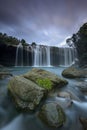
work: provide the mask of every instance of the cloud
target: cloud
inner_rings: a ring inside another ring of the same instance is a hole
[[[86,15],[87,9],[87,1],[85,0],[61,0],[0,0],[0,29],[2,32],[6,32],[7,34],[15,36],[21,39],[22,38],[23,38],[28,42],[30,43],[34,41],[38,43],[44,43],[50,45],[56,45],[58,42],[58,44],[64,40],[67,36],[71,35],[76,32],[83,23],[84,22],[86,22],[87,18],[86,19],[87,13]]]

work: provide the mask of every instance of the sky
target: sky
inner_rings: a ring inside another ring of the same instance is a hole
[[[0,32],[5,33],[6,33],[11,36],[17,37],[19,39],[25,39],[29,44],[33,42],[35,42],[38,44],[45,44],[50,46],[52,45],[53,46],[64,45],[65,43],[65,39],[72,36],[73,33],[76,33],[83,24],[83,23],[87,22],[87,0],[0,0]]]

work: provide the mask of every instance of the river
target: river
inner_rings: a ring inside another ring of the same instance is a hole
[[[7,90],[7,86],[10,79],[11,78],[6,78],[1,80],[0,81],[0,130],[82,130],[82,125],[80,124],[79,117],[82,117],[87,118],[87,96],[83,95],[84,94],[80,92],[80,90],[76,87],[76,83],[80,81],[87,81],[87,79],[67,79],[69,83],[68,85],[58,90],[59,91],[67,91],[74,94],[76,100],[73,100],[72,98],[72,104],[68,107],[66,107],[67,102],[69,102],[67,99],[56,96],[55,96],[52,98],[47,99],[47,102],[52,102],[50,101],[58,102],[60,103],[66,115],[66,121],[64,125],[62,127],[58,128],[50,128],[48,127],[43,123],[41,121],[37,116],[37,112],[33,113],[26,113],[18,112],[15,107],[15,106],[10,97]],[[14,75],[19,75],[27,72],[31,70],[34,67],[10,67],[5,69],[9,70],[8,71]],[[62,77],[61,72],[66,68],[62,67],[40,67],[43,69],[47,70],[60,76],[61,77]]]

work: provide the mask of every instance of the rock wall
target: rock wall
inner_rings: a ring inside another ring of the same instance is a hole
[[[0,44],[0,64],[6,66],[14,66],[15,62],[15,58],[16,54],[15,56],[16,52],[16,46],[13,46],[4,44]]]

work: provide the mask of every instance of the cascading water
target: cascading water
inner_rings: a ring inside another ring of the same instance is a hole
[[[29,66],[29,46],[27,46],[27,66]]]
[[[39,46],[36,46],[36,48],[34,48],[34,66],[39,66],[41,62],[41,57],[40,59],[41,53]]]
[[[34,50],[34,66],[50,66],[50,47],[48,46],[36,46],[36,48]]]
[[[76,56],[75,48],[69,47],[59,47],[59,65],[64,66],[69,66],[73,64],[74,64]]]
[[[31,45],[28,46],[26,46],[26,53],[27,53],[25,60],[28,61],[26,62],[26,66],[30,66],[30,63],[33,62],[33,49]],[[34,64],[32,63],[32,64]]]
[[[47,66],[50,67],[51,66],[50,57],[50,46],[46,47],[47,60]]]
[[[18,47],[17,45],[16,55],[15,66],[23,66],[23,48],[22,43],[19,43]]]
[[[67,67],[75,63],[75,61],[77,57],[76,53],[76,49],[73,47],[74,48],[70,47],[55,47],[54,49],[54,47],[39,45],[34,46],[30,45],[26,46],[23,47],[21,43],[17,46],[16,55],[15,66],[36,66],[34,67],[45,66],[50,67],[51,65],[54,66],[58,66],[58,65]]]

